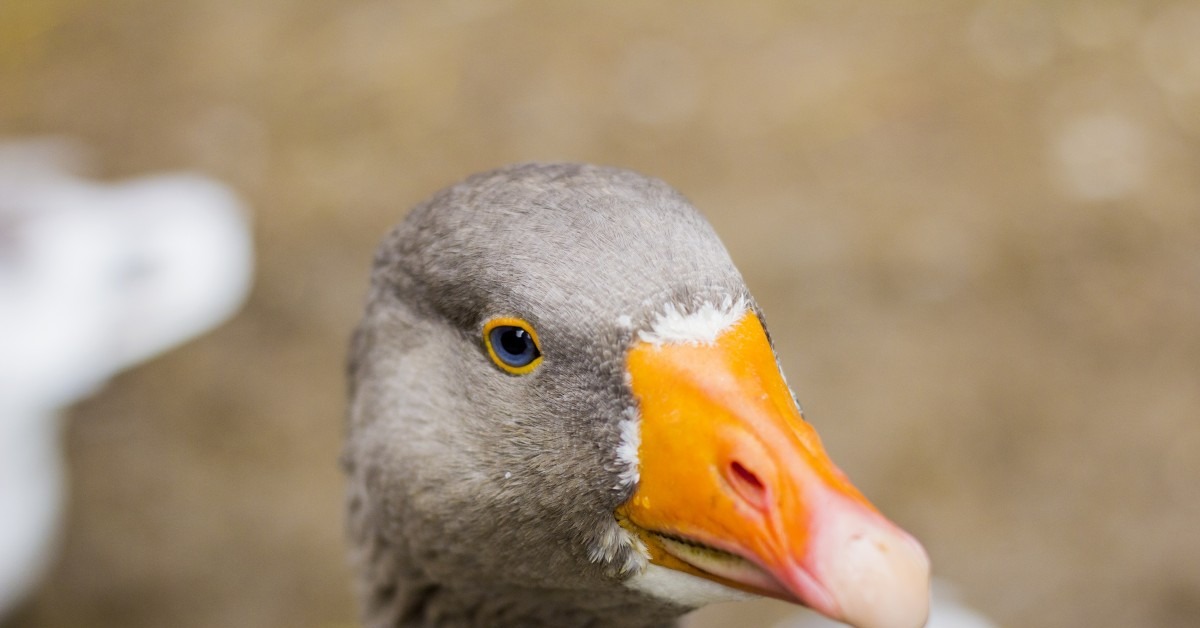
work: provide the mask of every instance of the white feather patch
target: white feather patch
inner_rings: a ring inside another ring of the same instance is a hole
[[[637,485],[639,479],[640,415],[636,407],[625,408],[624,415],[619,426],[621,439],[616,452],[616,459],[620,469],[618,479],[618,485],[613,487],[618,490]]]
[[[643,341],[658,345],[669,343],[713,344],[721,333],[739,321],[747,312],[747,304],[744,298],[739,297],[736,301],[727,295],[719,305],[707,301],[690,313],[672,303],[667,303],[663,311],[657,315],[649,331],[638,331],[638,337]]]
[[[588,555],[591,562],[606,566],[610,574],[617,575],[635,574],[642,571],[648,563],[648,551],[643,542],[627,531],[614,519],[602,525],[593,535],[588,546]]]

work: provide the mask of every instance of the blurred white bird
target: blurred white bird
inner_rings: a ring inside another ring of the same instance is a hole
[[[996,624],[977,612],[969,608],[959,600],[952,586],[944,582],[935,580],[933,586],[932,600],[930,608],[930,615],[925,628],[997,628]],[[772,625],[772,628],[837,628],[842,625],[812,613],[806,613],[802,616],[798,615],[784,619]]]
[[[821,616],[814,612],[775,600],[762,599],[753,601],[719,605],[702,609],[688,616],[683,623],[683,628],[700,628],[720,626],[745,625],[738,618],[750,616],[758,618],[766,618],[766,625],[772,628],[844,628],[844,625]],[[929,618],[925,628],[998,628],[998,625],[961,601],[953,585],[934,578],[932,589],[932,599]]]
[[[79,179],[71,171],[82,151],[64,139],[0,144],[0,618],[28,593],[43,574],[53,549],[64,492],[62,458],[59,441],[61,409],[96,390],[114,374],[210,328],[233,314],[243,301],[250,285],[253,259],[248,217],[240,201],[223,185],[194,174],[158,175],[108,185]]]

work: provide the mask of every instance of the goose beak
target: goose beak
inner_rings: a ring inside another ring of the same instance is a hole
[[[920,543],[881,515],[828,458],[814,429],[803,418],[779,370],[764,330],[754,313],[748,313],[711,343],[636,343],[627,356],[632,390],[640,407],[639,482],[634,495],[616,511],[620,522],[645,542],[653,563],[744,590],[803,604],[831,618],[862,628],[915,628],[925,625],[929,607],[929,560]]]

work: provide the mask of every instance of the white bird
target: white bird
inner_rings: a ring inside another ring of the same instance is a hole
[[[210,328],[233,314],[243,301],[250,285],[253,256],[247,215],[242,203],[224,185],[191,173],[160,175],[111,184],[88,181],[71,174],[70,162],[81,153],[72,143],[58,139],[0,144],[0,478],[0,618],[29,592],[44,572],[52,552],[63,500],[63,465],[59,442],[61,409],[95,391],[115,373],[154,356]]]
[[[819,615],[775,600],[762,599],[753,601],[716,605],[699,610],[685,617],[682,623],[682,628],[713,628],[745,623],[739,619],[747,617],[759,618],[767,628],[845,628],[842,624]],[[971,608],[961,599],[953,584],[937,578],[932,581],[932,596],[929,618],[924,628],[998,628],[997,624],[979,612]]]

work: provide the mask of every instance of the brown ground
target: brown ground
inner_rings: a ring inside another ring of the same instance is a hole
[[[347,626],[354,620],[340,535],[340,477],[335,465],[341,429],[343,348],[362,299],[369,256],[376,241],[414,202],[467,173],[512,161],[566,159],[628,166],[665,178],[689,195],[713,221],[770,317],[786,371],[833,455],[876,503],[927,543],[939,576],[957,583],[966,599],[1007,626],[1196,626],[1200,624],[1200,33],[1200,2],[901,3],[792,2],[319,2],[311,0],[11,0],[0,3],[0,135],[75,135],[93,146],[104,178],[180,168],[199,169],[233,184],[255,209],[259,262],[256,289],[243,313],[219,331],[116,379],[106,391],[72,410],[66,436],[73,490],[61,558],[43,590],[13,623],[18,626]]]

